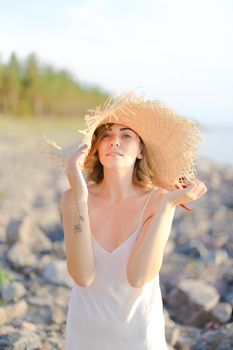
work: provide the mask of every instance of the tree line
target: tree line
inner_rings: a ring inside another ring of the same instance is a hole
[[[64,69],[56,70],[50,65],[44,65],[39,62],[35,54],[30,54],[25,60],[20,61],[15,53],[12,53],[7,63],[0,62],[0,116],[15,116],[19,117],[24,116],[32,117],[36,116],[43,117],[73,117],[82,116],[87,113],[87,109],[93,108],[97,105],[102,105],[108,96],[108,94],[97,87],[88,86],[77,82],[69,71]]]

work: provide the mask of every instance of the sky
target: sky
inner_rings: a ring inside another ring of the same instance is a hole
[[[175,108],[179,113],[205,124],[214,125],[233,125],[233,20],[233,0],[71,0],[47,0],[33,1],[0,0],[0,59],[4,63],[14,51],[21,60],[33,51],[41,63],[52,64],[55,68],[65,68],[72,72],[79,82],[97,85],[115,96],[126,90],[135,90],[145,94],[145,98],[160,100]]]

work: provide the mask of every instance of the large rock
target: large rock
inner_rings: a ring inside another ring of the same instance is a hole
[[[191,258],[199,259],[202,258],[206,258],[208,255],[208,251],[204,244],[199,240],[195,241],[195,242],[184,245],[179,246],[176,250],[178,253],[183,254],[190,257]]]
[[[2,284],[0,284],[0,288],[1,298],[3,301],[16,301],[22,298],[27,292],[23,284],[19,282],[15,281],[11,282],[6,282]]]
[[[184,255],[178,254],[175,252],[168,257],[164,257],[163,263],[160,274],[161,281],[168,289],[173,288],[174,285],[177,285],[182,278],[185,272],[186,267],[190,259]]]
[[[53,204],[55,203],[50,203],[50,206],[46,207],[43,207],[42,209],[34,211],[34,216],[40,228],[52,241],[59,240],[63,240],[64,236],[61,224],[61,215],[58,208]]]
[[[233,323],[230,323],[216,329],[212,330],[208,330],[202,333],[200,337],[196,339],[195,345],[192,348],[192,350],[232,350],[233,348]]]
[[[28,246],[21,242],[18,242],[13,245],[9,251],[8,250],[7,257],[8,261],[12,264],[14,268],[19,269],[23,269],[27,267],[32,267],[36,268],[37,264],[37,257],[31,251]]]
[[[208,312],[216,306],[220,298],[216,288],[202,281],[202,280],[187,279],[180,282],[177,287],[172,290],[168,297],[168,303],[177,321],[187,325],[199,327],[203,326],[209,318],[209,314]]]
[[[23,299],[19,301],[11,304],[3,305],[0,308],[0,325],[6,324],[10,324],[14,319],[24,316],[28,309],[28,305]],[[1,346],[0,348],[1,350]]]
[[[216,249],[209,251],[209,255],[208,256],[205,260],[209,262],[213,262],[215,265],[219,265],[227,261],[229,258],[227,251],[223,250],[225,249]]]
[[[198,329],[194,327],[190,326],[186,326],[179,324],[176,325],[176,326],[178,333],[179,331],[179,336],[174,345],[175,347],[175,349],[184,350],[192,350],[194,345],[195,345],[200,337],[201,331]],[[206,348],[205,350],[211,350],[207,348]]]
[[[233,340],[233,323],[230,323],[215,329],[214,330],[210,329],[199,330],[193,327],[181,325],[176,325],[179,330],[179,337],[175,345],[175,349],[184,350],[232,350]]]
[[[168,344],[172,347],[175,343],[176,345],[177,340],[179,337],[179,331],[175,324],[175,322],[171,319],[169,314],[165,307],[163,309],[163,313],[165,324],[165,335],[167,343]]]
[[[66,260],[55,260],[47,264],[42,274],[43,276],[48,282],[59,285],[67,285],[65,286],[70,287],[72,286],[74,282],[72,278],[70,276],[67,270],[67,265]]]
[[[42,344],[39,337],[36,333],[29,331],[26,331],[22,332],[12,332],[1,336],[0,339],[0,349],[3,350],[37,350],[42,349]]]
[[[55,305],[54,307],[53,305],[51,312],[52,310],[52,319],[53,323],[58,324],[64,324],[66,321],[67,316],[67,312],[66,312],[67,310],[57,305]]]
[[[28,246],[35,253],[36,253],[42,250],[52,250],[52,243],[42,230],[38,226],[35,220],[32,216],[27,215],[21,219],[16,219],[10,221],[7,227],[7,236],[6,234],[7,243],[12,245],[16,242],[21,242]]]
[[[164,256],[170,256],[170,254],[172,254],[175,249],[175,245],[174,241],[170,238],[167,243],[165,247],[164,254]]]
[[[211,319],[213,322],[224,323],[228,322],[231,318],[232,312],[232,307],[230,304],[226,303],[218,303],[211,311]]]
[[[22,220],[20,219],[11,219],[6,227],[6,242],[11,245],[15,243],[19,239],[20,233],[20,228]]]
[[[230,289],[230,291],[226,293],[225,297],[225,301],[230,304],[231,304],[232,308],[233,306],[233,287],[231,291]]]

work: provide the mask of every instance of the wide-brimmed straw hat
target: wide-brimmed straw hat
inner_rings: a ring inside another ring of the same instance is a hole
[[[195,178],[197,153],[200,144],[202,140],[199,128],[194,121],[176,113],[176,111],[166,104],[158,100],[145,100],[144,96],[138,95],[131,91],[127,91],[114,99],[112,97],[108,99],[103,107],[97,107],[84,117],[88,128],[78,131],[85,135],[80,142],[88,144],[87,148],[79,160],[80,167],[84,168],[84,161],[90,149],[91,145],[92,137],[96,128],[107,123],[115,123],[127,126],[135,131],[142,139],[146,147],[149,163],[153,172],[152,184],[170,190],[176,187],[181,188],[185,182],[185,178],[188,180]],[[57,145],[56,142],[50,140],[47,136],[43,135],[44,139],[40,144],[43,148],[44,155],[52,160],[61,168],[65,170],[68,159],[77,151],[80,141],[76,143],[63,148]]]

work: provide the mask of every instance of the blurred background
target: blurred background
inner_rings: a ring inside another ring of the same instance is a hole
[[[178,113],[194,120],[200,127],[203,139],[198,155],[197,168],[197,177],[206,183],[208,192],[196,202],[189,204],[193,211],[189,213],[178,207],[176,212],[173,230],[167,246],[161,278],[161,284],[166,322],[166,334],[170,349],[233,349],[232,307],[233,303],[233,225],[232,221],[233,197],[232,185],[233,181],[233,48],[232,44],[233,28],[233,2],[229,0],[78,0],[54,1],[0,0],[0,255],[0,349],[2,344],[15,345],[19,341],[26,344],[24,349],[63,349],[66,313],[72,282],[66,272],[64,240],[59,205],[60,195],[68,186],[65,176],[39,155],[37,147],[38,136],[45,134],[62,146],[80,140],[79,129],[84,127],[84,115],[91,109],[98,105],[102,106],[109,95],[117,95],[126,90],[135,90],[149,99],[161,100],[176,109]],[[182,314],[179,299],[183,292],[187,295],[186,313]],[[211,331],[205,339],[206,330]]]
[[[61,119],[73,117],[80,120],[90,107],[103,103],[108,94],[117,94],[128,89],[141,89],[147,98],[163,100],[175,108],[179,113],[196,120],[202,125],[205,137],[200,154],[223,163],[232,163],[231,151],[233,147],[233,101],[232,97],[233,65],[233,51],[231,43],[233,26],[232,19],[233,1],[202,1],[138,0],[120,1],[92,0],[80,1],[41,1],[37,3],[26,1],[4,1],[0,0],[0,112],[2,117],[16,116],[20,122],[26,116],[31,119],[40,117],[47,120],[52,117]]]

